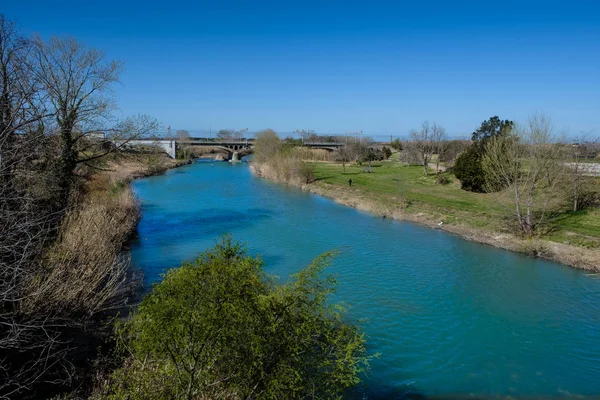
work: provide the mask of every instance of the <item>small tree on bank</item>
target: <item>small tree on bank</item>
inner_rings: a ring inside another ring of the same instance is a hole
[[[598,188],[593,177],[590,177],[590,164],[585,162],[587,158],[593,158],[595,155],[594,149],[597,149],[599,138],[592,138],[591,133],[581,133],[576,139],[576,144],[563,146],[564,157],[567,167],[565,172],[567,180],[565,185],[572,208],[573,212],[581,210],[600,199],[600,188]]]
[[[485,146],[485,153],[482,158],[482,164],[489,185],[495,186],[499,183],[507,188],[507,194],[511,197],[514,208],[513,216],[520,232],[524,235],[530,237],[545,220],[548,212],[553,206],[560,203],[561,197],[556,190],[564,173],[564,164],[561,159],[561,146],[557,143],[552,122],[545,114],[531,116],[525,126],[517,126],[511,135],[498,135],[490,139]]]
[[[434,152],[433,130],[431,124],[427,121],[423,121],[420,131],[410,131],[411,143],[410,149],[414,151],[424,168],[424,175],[428,175],[428,166]]]
[[[368,365],[364,338],[355,327],[343,322],[341,308],[327,304],[328,295],[334,291],[335,280],[330,276],[321,276],[332,255],[324,254],[284,285],[278,285],[262,271],[262,260],[246,255],[244,248],[226,237],[212,249],[204,253],[194,262],[169,271],[164,278],[143,301],[135,315],[120,330],[129,358],[124,367],[114,374],[108,392],[116,397],[154,399],[175,398],[338,398],[346,388],[359,383],[359,375]]]
[[[481,160],[482,156],[482,152],[478,144],[473,144],[457,158],[453,171],[456,177],[461,183],[461,188],[468,191],[477,192],[485,192],[486,179]]]
[[[436,165],[436,173],[439,173],[439,164],[448,148],[448,142],[446,139],[446,133],[445,128],[438,124],[434,123],[431,128],[432,136],[432,143],[433,151],[437,156],[435,161]]]
[[[472,145],[464,153],[460,154],[456,160],[454,168],[455,175],[461,182],[461,188],[468,191],[479,192],[484,192],[493,188],[496,190],[502,185],[486,185],[486,179],[485,172],[482,165],[482,160],[486,150],[486,144],[491,140],[498,137],[509,135],[514,125],[513,121],[505,120],[500,120],[498,116],[494,116],[483,122],[479,128],[472,134]]]

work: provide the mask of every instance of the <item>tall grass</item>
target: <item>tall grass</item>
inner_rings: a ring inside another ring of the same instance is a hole
[[[305,184],[311,182],[314,178],[312,167],[308,164],[304,162],[301,156],[301,148],[288,148],[284,146],[282,141],[274,131],[270,130],[266,130],[258,134],[255,144],[255,161],[251,167],[253,172],[259,176],[280,182],[291,184]]]
[[[93,316],[100,312],[120,306],[126,301],[130,287],[127,280],[129,260],[121,254],[121,249],[129,234],[135,227],[139,218],[137,202],[129,187],[107,174],[103,174],[93,178],[88,185],[89,194],[65,216],[61,225],[58,238],[46,253],[42,263],[45,268],[29,282],[25,308],[33,313],[50,313],[54,315]]]
[[[304,161],[329,162],[336,161],[336,153],[323,149],[313,149],[305,147],[294,147],[294,152],[298,157]]]

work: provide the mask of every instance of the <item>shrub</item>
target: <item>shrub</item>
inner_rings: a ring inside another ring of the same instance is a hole
[[[299,183],[303,184],[311,182],[314,178],[311,167],[302,160],[302,156],[313,157],[321,156],[323,158],[333,157],[333,154],[324,156],[324,151],[316,151],[309,149],[296,148],[290,147],[284,143],[274,131],[270,130],[265,130],[256,135],[255,146],[255,162],[252,167],[253,171],[261,176],[278,181],[288,183]]]
[[[340,307],[327,305],[327,297],[333,290],[335,282],[331,276],[320,277],[332,254],[325,253],[284,285],[278,285],[262,271],[262,260],[246,256],[244,248],[227,237],[192,263],[187,263],[166,273],[162,283],[155,285],[151,294],[145,298],[132,318],[117,329],[131,356],[122,368],[115,372],[104,394],[114,398],[146,399],[173,398],[338,398],[345,389],[359,382],[358,374],[368,365],[363,338],[356,328],[343,322]]]
[[[397,138],[392,141],[391,146],[394,149],[398,151],[402,151],[403,149],[403,147],[402,143],[399,138]]]
[[[384,159],[389,159],[389,158],[392,154],[392,152],[390,148],[385,146],[383,146],[382,151],[384,155]]]
[[[477,144],[473,144],[463,153],[457,158],[455,165],[453,169],[456,178],[460,180],[462,189],[475,192],[484,192],[486,180],[485,179],[485,173],[482,166],[482,152],[480,148]]]
[[[436,176],[436,182],[437,184],[446,185],[450,183],[450,179],[445,175],[443,174],[439,174],[437,175]]]
[[[303,180],[305,184],[311,183],[315,178],[314,172],[314,168],[309,164],[303,162],[300,166],[300,169],[298,174]]]

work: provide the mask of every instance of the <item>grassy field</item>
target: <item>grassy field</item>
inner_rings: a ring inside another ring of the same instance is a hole
[[[484,194],[468,192],[460,189],[460,183],[452,174],[444,173],[451,183],[444,185],[436,183],[436,176],[432,173],[424,177],[422,166],[407,166],[395,161],[373,163],[372,172],[365,172],[365,166],[346,165],[346,172],[340,164],[324,163],[314,163],[315,173],[318,184],[336,186],[350,190],[360,196],[366,197],[388,206],[401,207],[407,213],[424,213],[446,224],[457,224],[499,232],[510,231],[510,216],[513,209],[510,200],[501,193]],[[556,216],[550,221],[543,238],[558,242],[593,248],[600,248],[600,209],[570,213],[566,212]],[[353,182],[351,190],[348,184],[349,178]]]

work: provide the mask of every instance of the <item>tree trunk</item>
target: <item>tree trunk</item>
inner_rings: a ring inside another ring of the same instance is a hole
[[[61,129],[61,152],[59,168],[59,184],[61,192],[61,200],[66,204],[72,184],[73,178],[73,172],[77,164],[77,153],[74,147],[75,143],[72,136],[73,125],[65,124]]]

